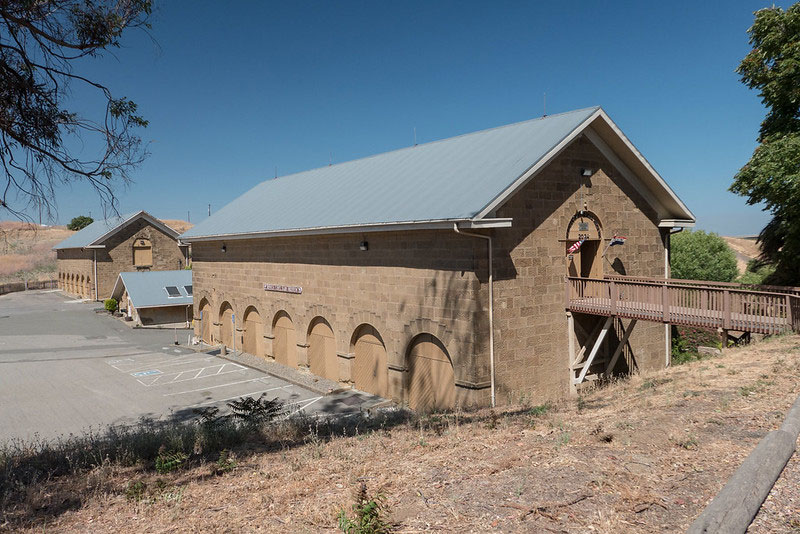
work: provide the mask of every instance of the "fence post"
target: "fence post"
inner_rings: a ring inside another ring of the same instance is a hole
[[[618,289],[614,281],[612,279],[610,283],[611,315],[616,317],[617,311]]]
[[[670,322],[670,311],[668,286],[666,282],[662,286],[662,320],[665,324]]]
[[[788,329],[794,331],[794,326],[792,314],[792,309],[791,305],[793,296],[787,294],[785,298],[786,302],[786,317],[788,325]]]
[[[730,290],[725,289],[723,293],[723,330],[727,331],[731,329],[731,305]]]

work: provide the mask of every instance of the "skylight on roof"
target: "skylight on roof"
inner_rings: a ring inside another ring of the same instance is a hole
[[[180,290],[175,286],[166,286],[165,289],[167,293],[169,298],[175,298],[180,297],[182,296]]]
[[[191,285],[185,285],[184,288],[188,296],[192,296],[193,294],[193,286]]]

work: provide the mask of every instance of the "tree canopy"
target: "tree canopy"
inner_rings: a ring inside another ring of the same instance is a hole
[[[86,216],[81,215],[73,218],[67,225],[67,229],[74,231],[78,231],[84,228],[90,224],[94,222],[93,218]]]
[[[24,211],[31,207],[41,208],[52,219],[55,208],[55,187],[58,183],[80,180],[87,182],[96,190],[105,205],[115,206],[114,186],[118,181],[129,181],[129,171],[140,163],[145,155],[140,138],[135,134],[136,128],[147,126],[147,121],[137,114],[137,105],[124,97],[115,97],[105,85],[84,76],[74,70],[77,65],[85,66],[85,58],[96,57],[108,49],[119,46],[123,29],[134,27],[146,27],[151,8],[151,0],[0,0],[0,166],[4,175],[0,179],[0,219],[5,211],[18,218],[27,218]],[[79,87],[93,91],[97,115],[78,113],[68,107],[69,95]]]
[[[714,233],[707,233],[703,231],[691,231],[687,230],[671,236],[671,277],[681,279],[731,282],[737,277],[738,273],[736,258],[734,252],[722,238]]]
[[[800,210],[800,3],[796,3],[786,10],[776,7],[756,11],[753,25],[748,31],[752,48],[737,69],[743,83],[752,89],[757,89],[767,112],[758,137],[759,144],[751,158],[736,175],[730,190],[747,198],[748,205],[763,203],[773,216],[758,236],[763,261],[774,265],[775,271],[769,278],[770,283],[789,284],[800,283]]]

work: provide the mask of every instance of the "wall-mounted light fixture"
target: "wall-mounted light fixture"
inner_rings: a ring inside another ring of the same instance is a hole
[[[583,168],[581,170],[581,175],[584,177],[591,177],[593,174],[593,169]]]
[[[224,243],[221,247],[221,251],[222,253],[226,253],[227,249],[225,244]]]
[[[367,241],[361,241],[359,247],[361,251],[367,251],[369,246]]]

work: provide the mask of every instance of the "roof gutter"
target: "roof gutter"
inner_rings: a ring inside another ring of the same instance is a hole
[[[456,233],[467,236],[479,238],[487,240],[488,248],[488,282],[489,302],[488,311],[489,333],[490,380],[491,388],[491,405],[494,409],[496,405],[495,386],[494,344],[493,327],[493,255],[492,239],[491,236],[470,232],[460,231],[458,225],[454,223],[453,228]]]
[[[418,230],[435,230],[450,229],[454,225],[459,228],[472,229],[503,228],[512,227],[512,218],[492,218],[490,219],[452,219],[421,221],[379,223],[364,225],[357,225],[318,227],[298,229],[206,235],[202,236],[181,236],[180,240],[187,243],[207,241],[262,238],[279,237],[288,237],[310,235],[324,235],[331,234]]]

